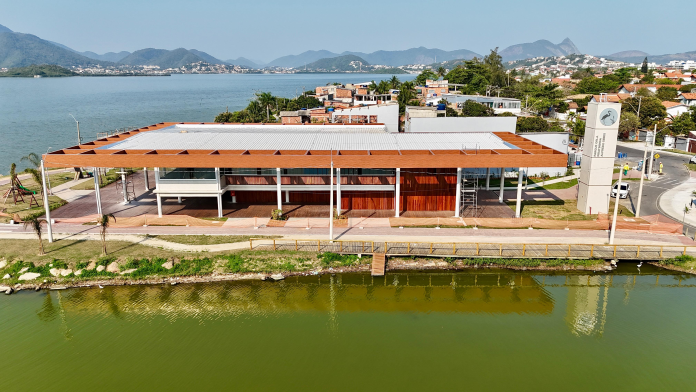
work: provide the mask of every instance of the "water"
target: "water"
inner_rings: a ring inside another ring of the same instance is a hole
[[[613,274],[544,274],[497,271],[388,274],[384,279],[361,274],[291,278],[282,282],[237,282],[193,285],[81,289],[37,293],[29,292],[0,297],[0,343],[4,359],[0,371],[0,381],[5,390],[318,390],[581,390],[692,390],[693,384],[692,363],[696,346],[696,279],[643,267],[642,274],[635,274],[635,265],[626,265]]]
[[[84,77],[62,78],[0,78],[0,175],[9,172],[9,165],[14,162],[20,165],[19,158],[32,152],[43,154],[48,149],[54,150],[75,145],[77,141],[76,124],[70,114],[80,121],[80,129],[83,142],[97,138],[97,133],[131,126],[140,127],[167,121],[212,122],[217,114],[225,111],[227,107],[232,111],[244,108],[256,91],[270,91],[276,96],[293,97],[304,90],[312,90],[317,86],[335,82],[352,83],[390,79],[392,75],[346,74],[298,74],[276,75],[223,74],[219,75],[173,75],[169,77]],[[416,75],[397,75],[402,80],[412,80]]]

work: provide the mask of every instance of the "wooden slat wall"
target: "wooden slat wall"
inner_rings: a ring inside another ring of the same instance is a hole
[[[401,173],[401,193],[400,204],[402,211],[454,211],[456,199],[456,170],[448,169],[411,169]],[[342,209],[367,209],[386,210],[394,208],[394,193],[371,191],[367,192],[349,191],[342,191]],[[273,204],[277,203],[275,191],[236,191],[237,202],[247,204]],[[304,192],[290,191],[290,204],[329,204],[329,191],[308,191]],[[395,177],[377,176],[346,176],[342,178],[341,184],[395,184]],[[227,176],[227,184],[264,184],[275,185],[275,176]],[[329,177],[316,176],[283,176],[281,184],[329,184]],[[283,193],[283,205],[286,197]]]

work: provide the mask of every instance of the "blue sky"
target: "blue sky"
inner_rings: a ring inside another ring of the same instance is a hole
[[[369,0],[319,1],[258,0],[254,1],[190,0],[110,0],[32,0],[31,4],[21,1],[3,2],[0,23],[15,31],[29,33],[66,45],[76,50],[100,53],[125,50],[132,51],[148,47],[171,49],[182,47],[201,50],[223,60],[242,56],[267,62],[279,56],[311,50],[327,49],[335,52],[350,51],[400,50],[421,46],[446,50],[466,49],[485,54],[491,48],[544,39],[558,43],[568,36],[582,52],[599,55],[625,50],[642,50],[654,55],[696,50],[692,34],[677,33],[685,24],[672,17],[650,17],[650,10],[660,8],[659,2],[641,0],[625,1],[621,0],[554,2],[536,0],[458,1]]]

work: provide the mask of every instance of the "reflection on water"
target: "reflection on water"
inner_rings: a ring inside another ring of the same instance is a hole
[[[586,273],[550,274],[489,270],[458,272],[405,272],[374,278],[366,274],[343,274],[289,278],[280,282],[247,281],[204,284],[93,288],[0,296],[0,346],[6,353],[18,353],[0,367],[0,379],[7,390],[198,390],[229,389],[232,384],[239,390],[352,390],[360,389],[411,390],[471,389],[476,390],[537,390],[541,389],[588,390],[688,390],[693,384],[690,366],[696,346],[696,314],[692,311],[696,295],[696,278],[644,267],[640,273],[631,264],[611,273]]]

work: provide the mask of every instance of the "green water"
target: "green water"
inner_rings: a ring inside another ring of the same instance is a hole
[[[193,285],[80,289],[37,293],[27,292],[0,297],[0,387],[4,390],[228,390],[554,390],[694,390],[693,362],[696,351],[696,279],[643,267],[639,275],[635,265],[627,265],[612,274],[548,274],[489,271],[454,273],[399,273],[373,279],[369,275],[353,274],[292,278],[282,282],[238,282]]]

